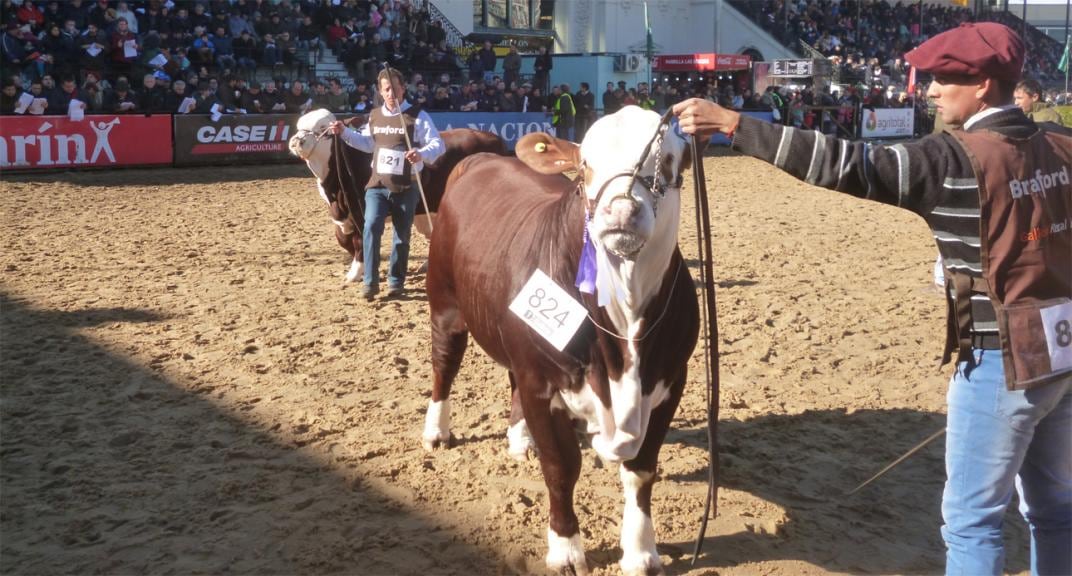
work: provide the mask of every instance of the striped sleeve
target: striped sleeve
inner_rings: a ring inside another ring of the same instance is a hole
[[[923,213],[933,206],[941,191],[941,183],[949,155],[948,144],[941,137],[931,136],[918,141],[901,143],[888,146],[836,138],[813,131],[775,125],[743,115],[733,141],[733,148],[764,160],[808,183]]]

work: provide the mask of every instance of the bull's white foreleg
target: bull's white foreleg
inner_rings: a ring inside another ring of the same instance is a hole
[[[355,257],[352,261],[348,272],[345,277],[345,283],[352,283],[362,278],[363,272],[363,263],[361,262]]]
[[[567,573],[571,570],[579,576],[583,576],[589,574],[585,558],[583,544],[580,532],[568,538],[559,536],[550,526],[548,531],[548,553],[545,560],[548,569],[556,573]]]
[[[450,433],[450,421],[451,415],[450,402],[449,398],[438,402],[434,401],[430,402],[426,415],[425,425],[422,440],[423,445],[426,450],[431,451],[440,447],[449,447]]]
[[[528,460],[530,451],[535,455],[537,452],[535,442],[528,428],[525,420],[523,418],[509,427],[507,432],[508,442],[508,454],[517,461],[524,461]]]
[[[635,472],[627,470],[624,466],[620,466],[620,477],[622,482],[625,502],[624,506],[620,540],[623,555],[619,564],[624,575],[643,575],[662,571],[661,560],[657,551],[655,533],[651,517],[640,508],[638,500],[640,492],[652,479],[652,473],[643,471]]]

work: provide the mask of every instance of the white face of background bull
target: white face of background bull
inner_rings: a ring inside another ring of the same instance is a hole
[[[288,145],[290,153],[306,161],[309,168],[319,180],[323,180],[327,175],[331,152],[331,139],[326,137],[322,138],[319,137],[331,123],[335,121],[335,116],[329,111],[325,109],[319,109],[308,112],[298,119],[296,134],[290,138]]]
[[[585,191],[589,204],[594,205],[588,232],[595,243],[614,255],[632,260],[654,236],[662,236],[666,220],[672,219],[675,226],[679,211],[679,195],[681,162],[685,149],[685,141],[669,128],[653,143],[634,178],[633,173],[647,145],[659,128],[660,116],[654,112],[631,106],[594,123],[585,136],[580,151],[584,169]],[[652,189],[653,182],[656,189],[654,195]],[[668,235],[676,240],[676,234]]]

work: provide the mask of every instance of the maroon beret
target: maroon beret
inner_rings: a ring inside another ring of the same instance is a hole
[[[1016,81],[1020,79],[1024,58],[1024,44],[1020,37],[1011,29],[1001,24],[988,22],[966,23],[933,37],[905,55],[906,61],[921,71],[939,74],[982,76]]]

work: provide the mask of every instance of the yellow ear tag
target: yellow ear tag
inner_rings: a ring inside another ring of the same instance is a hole
[[[547,147],[546,143],[542,142],[539,142],[535,144],[535,151],[538,153],[542,153],[546,151]]]

